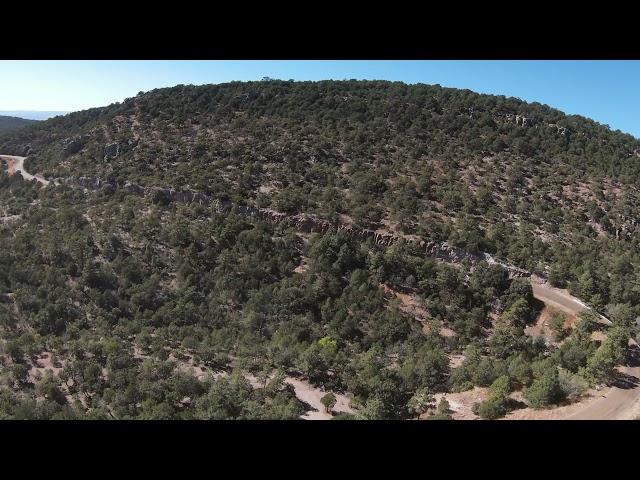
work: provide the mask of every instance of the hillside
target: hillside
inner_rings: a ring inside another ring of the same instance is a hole
[[[153,90],[111,106],[71,114],[0,136],[0,154],[26,156],[24,169],[52,180],[46,188],[3,173],[0,179],[0,237],[6,246],[0,254],[0,324],[5,364],[0,414],[10,417],[223,418],[294,418],[305,412],[298,386],[347,396],[358,418],[406,418],[430,411],[431,396],[482,388],[490,392],[476,412],[488,419],[508,411],[578,400],[588,386],[617,380],[616,367],[624,359],[640,301],[637,217],[640,141],[583,117],[568,116],[547,106],[437,86],[355,81],[299,82],[266,81]],[[604,329],[589,313],[559,326],[549,342],[528,334],[544,306],[534,298],[529,279],[531,272],[569,291],[614,322]],[[54,375],[37,378],[43,362],[52,364]],[[434,417],[447,417],[444,405]],[[511,397],[521,393],[526,403]]]
[[[30,120],[16,117],[8,116],[4,116],[0,115],[0,134],[17,129],[35,122],[34,120]]]
[[[65,115],[69,113],[68,111],[45,111],[39,110],[35,111],[31,110],[16,110],[12,111],[0,111],[0,115],[16,117],[32,120],[40,121],[49,119],[57,116],[61,116]]]

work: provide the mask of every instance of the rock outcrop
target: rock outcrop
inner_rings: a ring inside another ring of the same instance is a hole
[[[105,161],[111,159],[116,158],[119,156],[120,152],[120,144],[117,142],[116,142],[105,145],[103,153],[103,157]]]
[[[526,117],[521,115],[517,115],[516,114],[515,119],[516,124],[524,128],[528,128],[533,126],[537,123],[535,119],[531,117]]]
[[[68,156],[77,153],[83,148],[86,142],[90,137],[89,135],[81,135],[81,136],[70,138],[65,139],[62,141],[63,151],[63,155]]]
[[[564,136],[569,135],[571,132],[567,127],[561,126],[557,124],[548,124],[548,127],[552,128],[556,128],[557,133]]]
[[[638,223],[636,219],[632,217],[630,218],[624,215],[620,214],[618,216],[616,224],[614,225],[615,231],[615,236],[617,240],[621,237],[631,237],[637,229]]]
[[[133,140],[129,139],[129,140],[110,143],[104,146],[103,151],[103,159],[106,161],[116,158],[126,152],[138,145],[138,140]]]
[[[128,181],[121,185],[118,181],[105,181],[98,178],[86,177],[69,177],[63,182],[70,185],[75,185],[92,190],[99,190],[107,193],[122,189],[128,193],[140,196],[150,196],[155,203],[168,204],[172,202],[206,204],[211,206],[216,213],[220,214],[232,211],[238,214],[258,218],[292,228],[305,233],[324,233],[334,230],[352,238],[365,241],[371,239],[376,246],[390,246],[401,241],[414,244],[427,256],[453,263],[459,263],[466,260],[472,263],[485,262],[499,265],[506,269],[511,277],[529,277],[531,272],[495,259],[491,255],[484,253],[472,253],[445,243],[419,240],[401,235],[381,232],[327,221],[310,214],[302,213],[294,215],[289,215],[266,208],[261,208],[245,205],[234,205],[231,201],[216,199],[206,194],[190,191],[179,191],[168,188],[139,186]]]
[[[519,126],[523,128],[528,128],[536,126],[540,122],[536,118],[518,114],[512,111],[504,110],[499,110],[493,113],[495,119],[502,120],[506,120],[507,122],[514,123]]]
[[[145,190],[144,188],[139,185],[135,184],[133,184],[127,181],[124,185],[123,188],[124,191],[130,194],[139,195],[143,195]]]

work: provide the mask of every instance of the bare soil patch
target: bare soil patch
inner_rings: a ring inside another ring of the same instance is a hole
[[[301,274],[305,272],[309,269],[309,263],[308,265],[309,258],[302,256],[301,255],[300,264],[294,268],[293,272],[296,273]]]
[[[434,395],[437,405],[443,397],[449,402],[450,406],[451,415],[454,420],[472,420],[480,418],[472,412],[472,408],[475,403],[483,402],[487,398],[488,392],[488,388],[480,387],[476,387],[471,390],[455,393],[448,393],[444,394],[440,393]]]
[[[51,352],[44,351],[38,355],[35,362],[31,367],[29,371],[29,381],[34,383],[44,376],[47,372],[51,373],[57,377],[64,368],[64,364],[61,360],[57,367],[51,360]]]

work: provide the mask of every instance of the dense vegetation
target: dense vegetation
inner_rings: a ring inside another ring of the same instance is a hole
[[[638,203],[639,141],[580,117],[568,117],[546,106],[434,86],[381,82],[292,82],[268,81],[155,90],[114,105],[59,117],[0,137],[0,154],[28,154],[26,169],[50,177],[90,176],[119,182],[197,191],[241,205],[266,207],[288,214],[306,212],[331,221],[449,243],[472,252],[489,252],[565,286],[614,321],[603,342],[591,338],[596,322],[587,314],[569,331],[554,319],[558,342],[551,344],[524,334],[541,309],[527,279],[512,279],[497,265],[447,264],[425,256],[413,242],[382,246],[334,231],[314,235],[232,211],[220,215],[210,205],[186,204],[133,195],[121,189],[84,190],[65,185],[43,188],[0,173],[0,316],[0,418],[297,418],[304,410],[285,378],[292,375],[331,392],[349,392],[357,409],[356,419],[411,418],[430,411],[434,418],[449,418],[446,403],[435,404],[433,394],[488,386],[490,395],[476,409],[483,418],[498,418],[517,406],[510,393],[521,390],[528,404],[537,408],[577,398],[589,385],[610,381],[634,331],[640,297],[638,237],[633,219]],[[405,294],[422,308],[419,315],[401,300]],[[462,365],[452,369],[449,356],[464,353]],[[336,402],[329,394],[322,400],[328,412]],[[260,380],[257,389],[244,377],[249,373]],[[194,376],[193,366],[217,375]],[[38,366],[49,361],[53,375]]]
[[[25,119],[21,118],[8,116],[4,116],[0,115],[0,134],[6,132],[18,129],[24,126],[31,124],[35,122],[34,120]]]

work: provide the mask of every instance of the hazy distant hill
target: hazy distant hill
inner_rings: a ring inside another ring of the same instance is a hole
[[[22,119],[37,120],[46,120],[50,118],[70,113],[65,111],[0,111],[0,116],[7,116],[18,117]]]
[[[29,124],[35,123],[35,120],[28,119],[15,117],[11,116],[0,116],[0,132],[5,132],[17,129]]]

